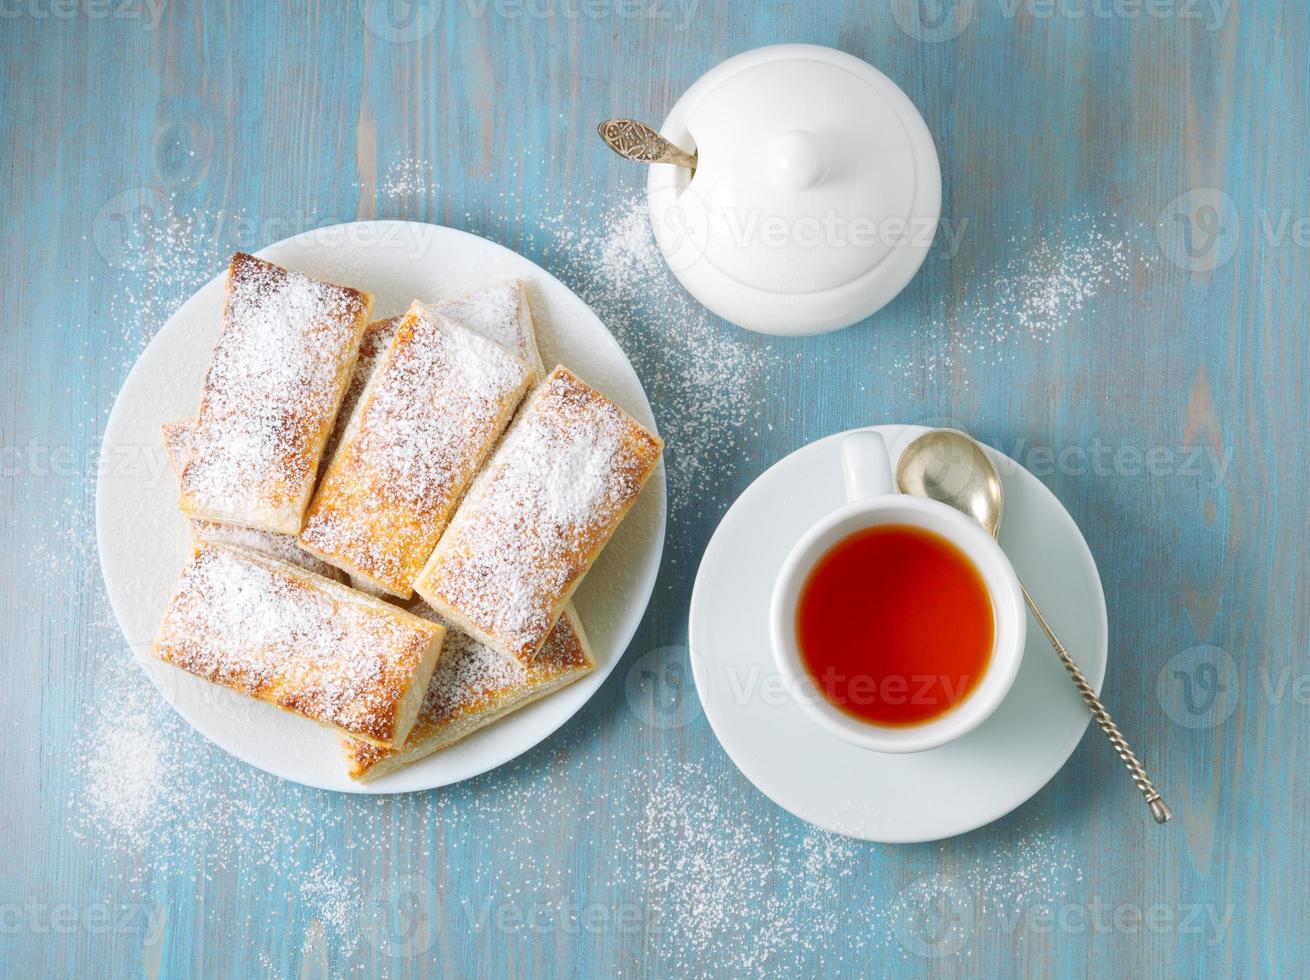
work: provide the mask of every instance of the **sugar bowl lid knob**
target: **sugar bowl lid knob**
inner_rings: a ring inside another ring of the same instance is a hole
[[[774,139],[768,151],[770,176],[774,184],[781,189],[799,191],[818,186],[826,176],[831,165],[831,157],[819,137],[814,133],[800,129],[793,129],[781,134]]]

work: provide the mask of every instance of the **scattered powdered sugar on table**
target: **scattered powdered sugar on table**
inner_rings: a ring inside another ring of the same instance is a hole
[[[427,159],[414,157],[403,157],[390,163],[377,183],[377,195],[389,203],[397,203],[433,194],[437,189],[434,166]]]
[[[648,768],[615,778],[597,770],[594,757],[608,734],[577,726],[499,770],[435,792],[391,797],[350,797],[304,789],[234,762],[171,714],[135,666],[126,659],[97,665],[97,685],[112,692],[78,737],[96,749],[83,764],[81,792],[73,799],[73,832],[103,853],[125,858],[126,884],[138,889],[160,874],[196,880],[263,869],[271,888],[289,888],[300,930],[319,920],[327,930],[333,974],[358,974],[402,939],[383,928],[391,921],[432,921],[439,932],[515,944],[541,938],[516,922],[545,923],[546,935],[590,942],[607,933],[668,975],[695,976],[710,962],[723,974],[746,977],[863,969],[876,959],[919,962],[923,937],[935,937],[936,920],[962,899],[969,917],[959,950],[934,948],[932,955],[968,955],[975,935],[1054,906],[1081,877],[1074,850],[1052,831],[1021,822],[1001,835],[942,843],[905,861],[885,849],[807,827],[778,808],[753,806],[756,791],[724,763],[675,762],[661,750]],[[573,847],[595,845],[608,854],[603,884],[587,877],[567,859]],[[874,904],[867,899],[869,885],[891,887],[895,900]],[[443,867],[461,867],[461,881],[439,888]],[[313,856],[306,871],[298,869],[292,854]]]
[[[170,757],[171,743],[160,738],[161,732],[148,711],[127,709],[117,717],[100,717],[97,729],[98,737],[91,743],[82,769],[84,801],[91,815],[113,833],[133,841],[146,825],[162,794],[169,767],[175,763]]]
[[[1067,332],[1098,294],[1124,289],[1132,281],[1138,261],[1145,261],[1130,240],[1104,231],[1105,219],[1072,221],[1062,235],[1040,235],[1034,240],[1011,235],[1007,252],[1011,256],[993,278],[985,279],[960,301],[923,320],[915,320],[910,329],[911,351],[893,358],[889,367],[906,378],[925,375],[930,382],[950,373],[958,365],[991,366],[1017,358],[1034,343],[1048,343]],[[967,387],[970,378],[966,373],[959,382]]]
[[[220,237],[243,223],[245,215],[222,212],[216,214],[190,213],[180,210],[176,198],[142,190],[128,208],[106,208],[85,238],[97,248],[108,270],[85,277],[105,298],[107,316],[98,319],[99,355],[105,365],[126,372],[147,342],[188,297],[224,267],[232,250]]]
[[[621,868],[635,868],[635,883],[658,910],[664,948],[676,969],[692,970],[697,963],[712,962],[732,975],[754,975],[825,958],[831,939],[844,922],[839,912],[846,883],[865,862],[857,858],[858,843],[798,824],[778,811],[766,811],[762,817],[743,809],[739,791],[725,794],[716,779],[701,763],[674,763],[635,775],[639,793],[644,796],[632,840],[625,841]]]
[[[1072,884],[1082,881],[1083,873],[1074,848],[1053,830],[1035,827],[1032,821],[1019,823],[983,857],[976,857],[960,864],[957,873],[965,885],[984,898],[985,902],[998,912],[1021,908],[1043,908],[1063,898]]]
[[[306,873],[300,884],[300,897],[328,929],[336,941],[336,951],[346,959],[353,955],[360,938],[364,905],[356,881],[324,861]]]

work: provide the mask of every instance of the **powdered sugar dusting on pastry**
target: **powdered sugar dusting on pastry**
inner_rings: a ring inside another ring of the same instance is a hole
[[[436,312],[509,350],[536,371],[538,377],[546,374],[538,350],[533,323],[522,284],[519,280],[506,280],[437,303],[430,308]],[[374,368],[390,343],[404,317],[396,316],[371,322],[363,334],[354,371],[341,405],[337,420],[324,455],[324,469],[337,449]]]
[[[356,412],[308,510],[299,542],[317,555],[404,598],[446,526],[458,502],[504,428],[530,381],[529,367],[499,345],[416,304],[402,322],[364,392]]]
[[[532,318],[522,283],[518,280],[509,280],[489,285],[436,304],[435,311],[502,346],[525,362],[540,376],[544,376],[545,370],[537,346]]]
[[[214,518],[290,533],[297,531],[358,345],[371,299],[365,293],[312,279],[238,252],[231,262],[223,330],[205,380],[190,455],[181,475],[184,511],[193,517]]]
[[[300,548],[294,535],[285,534],[203,520],[191,520],[190,525],[193,537],[197,540],[246,548],[293,564],[312,572],[332,578],[339,574],[335,568]],[[162,428],[166,454],[175,472],[180,472],[190,452],[190,440],[193,424],[190,420],[165,423]]]
[[[206,544],[183,571],[177,590],[166,609],[153,652],[156,657],[201,677],[370,740],[389,742],[405,733],[397,731],[399,709],[413,685],[429,680],[421,671],[439,629],[382,602],[250,552]]]
[[[590,662],[581,646],[569,613],[562,614],[537,656],[526,662],[507,657],[455,627],[421,601],[411,607],[415,614],[446,626],[448,631],[442,659],[429,687],[416,725],[431,725],[477,709],[480,703],[507,689],[536,683],[564,669],[585,666]]]
[[[530,656],[544,640],[570,592],[607,541],[657,463],[663,445],[616,406],[560,367],[534,393],[476,484],[414,587],[436,608],[496,648],[517,656]]]

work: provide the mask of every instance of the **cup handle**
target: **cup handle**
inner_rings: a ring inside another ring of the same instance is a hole
[[[851,502],[895,492],[891,464],[885,441],[879,432],[864,430],[845,436],[841,442],[841,456],[845,490],[847,501]]]

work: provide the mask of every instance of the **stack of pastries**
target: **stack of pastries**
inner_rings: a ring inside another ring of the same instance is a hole
[[[369,781],[431,754],[595,669],[594,659],[570,596],[629,510],[659,461],[663,443],[612,402],[561,366],[547,374],[538,351],[530,306],[521,281],[499,282],[430,306],[415,302],[404,315],[370,322],[373,298],[361,290],[323,282],[239,252],[228,269],[222,328],[193,418],[164,425],[163,442],[178,477],[181,512],[189,519],[195,548],[164,614],[151,654],[168,664],[338,730],[350,777]]]

